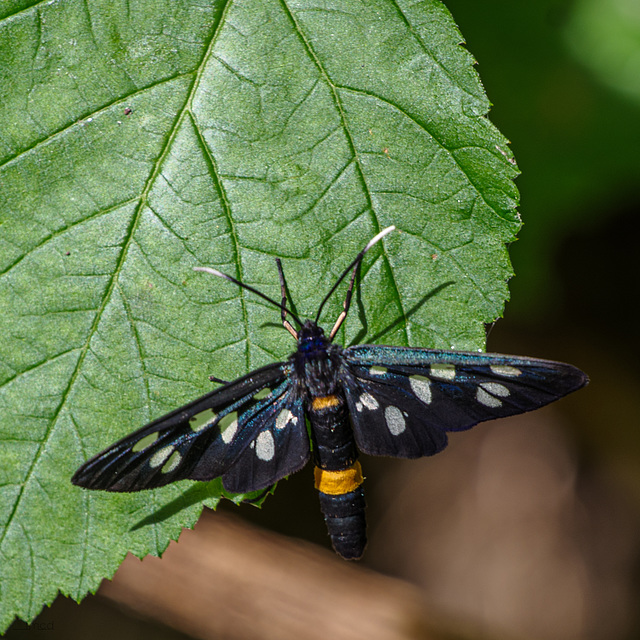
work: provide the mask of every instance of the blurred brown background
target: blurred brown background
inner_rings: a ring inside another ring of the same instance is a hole
[[[416,461],[365,459],[371,542],[363,562],[343,563],[330,552],[309,469],[282,483],[262,510],[225,504],[217,514],[206,513],[194,532],[185,532],[162,560],[129,558],[113,581],[79,605],[60,597],[29,629],[47,632],[46,638],[290,638],[501,638],[551,640],[640,638],[638,551],[640,547],[640,350],[636,309],[639,291],[638,244],[640,192],[640,8],[636,0],[579,0],[575,2],[492,0],[450,0],[448,4],[479,64],[479,71],[494,108],[490,117],[510,139],[523,174],[518,180],[525,226],[511,251],[517,276],[511,283],[512,301],[489,335],[488,349],[570,361],[590,374],[591,386],[556,405],[522,417],[489,424],[451,438],[451,447],[438,457]],[[7,638],[25,638],[26,625],[16,622]]]

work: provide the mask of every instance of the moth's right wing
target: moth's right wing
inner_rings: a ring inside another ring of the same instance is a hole
[[[588,381],[587,376],[574,366],[565,363],[526,357],[499,354],[371,345],[359,345],[345,349],[341,375],[358,448],[366,454],[411,458],[436,454],[447,446],[447,432],[469,429],[479,422],[519,414],[539,408],[584,386]]]

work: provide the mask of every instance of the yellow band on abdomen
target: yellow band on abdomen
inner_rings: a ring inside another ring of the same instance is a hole
[[[312,410],[317,411],[327,408],[332,407],[338,406],[340,402],[339,398],[335,395],[330,395],[328,396],[314,397],[312,400]]]
[[[364,480],[360,463],[357,460],[353,465],[346,469],[342,470],[325,470],[318,467],[314,468],[315,484],[315,488],[321,492],[330,495],[342,495],[351,492],[361,485]]]

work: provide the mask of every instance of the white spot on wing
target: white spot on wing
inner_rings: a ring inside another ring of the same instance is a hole
[[[432,400],[432,397],[429,378],[419,375],[412,375],[410,378],[410,385],[412,390],[421,401],[426,404],[430,404]]]
[[[158,432],[154,432],[146,436],[137,442],[132,448],[132,452],[138,452],[143,450],[150,446],[158,437]]]
[[[287,426],[289,422],[292,422],[294,425],[297,424],[298,418],[288,409],[286,408],[281,410],[276,419],[275,427],[280,430]]]
[[[379,404],[375,398],[371,395],[366,392],[360,395],[359,402],[365,407],[370,410],[374,410],[379,408]]]
[[[275,451],[275,445],[271,431],[262,431],[255,440],[256,446],[255,450],[257,457],[265,461],[269,461],[274,457]]]
[[[172,444],[161,449],[154,454],[150,459],[149,464],[152,468],[156,468],[163,464],[165,461],[171,454],[174,450],[175,447]]]
[[[406,428],[406,422],[401,410],[394,406],[388,406],[385,410],[385,419],[389,430],[392,435],[398,435],[404,432]]]
[[[435,363],[430,366],[431,376],[440,379],[450,381],[454,380],[455,376],[455,367],[453,364],[445,363]]]
[[[488,407],[495,408],[499,407],[503,404],[499,397],[505,397],[509,396],[510,392],[508,388],[501,384],[493,382],[484,382],[479,385],[476,394],[476,399],[482,404]]]
[[[213,422],[214,422],[218,415],[211,409],[207,409],[192,417],[189,421],[189,426],[194,432],[198,432],[202,430]]]
[[[181,455],[178,451],[174,451],[171,456],[162,468],[161,471],[163,473],[169,473],[174,470],[180,463],[182,459]]]
[[[374,366],[370,367],[369,372],[372,375],[381,375],[385,374],[388,370],[384,367],[380,366]]]
[[[497,375],[507,377],[516,377],[521,375],[522,371],[515,367],[508,365],[490,365],[490,370]]]
[[[508,397],[510,394],[510,390],[505,386],[499,383],[493,382],[484,382],[479,385],[487,391],[495,395],[502,397]]]
[[[255,394],[253,397],[254,400],[260,400],[265,398],[269,396],[271,392],[270,388],[266,387]]]
[[[221,432],[221,436],[224,443],[227,444],[231,441],[237,432],[238,424],[238,416],[237,411],[233,411],[222,418],[219,423],[219,427]]]

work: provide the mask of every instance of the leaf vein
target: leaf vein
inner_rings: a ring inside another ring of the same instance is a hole
[[[396,110],[412,122],[426,133],[446,152],[475,190],[482,202],[500,219],[511,223],[513,221],[505,216],[486,200],[482,192],[456,156],[428,126],[420,120],[417,116],[413,116],[398,105],[372,92],[365,91],[345,86],[337,86],[336,89],[368,97],[376,100]],[[481,146],[473,147],[469,144],[466,148],[476,148],[486,150]]]
[[[353,157],[355,161],[359,177],[364,189],[372,216],[373,225],[376,233],[380,232],[381,225],[372,202],[371,193],[356,148],[351,132],[348,126],[343,106],[338,93],[338,87],[331,79],[301,27],[287,4],[286,0],[279,0],[288,16],[313,62],[331,90],[336,107]],[[383,254],[385,258],[385,266],[395,299],[402,314],[404,322],[403,330],[407,342],[409,342],[408,320],[402,302],[398,286],[391,268],[389,256],[383,247]]]
[[[10,166],[25,155],[51,142],[60,136],[74,129],[84,127],[88,118],[95,118],[117,104],[131,101],[132,99],[145,92],[171,82],[192,76],[193,71],[187,73],[171,76],[149,84],[136,91],[125,96],[119,97],[95,110],[85,112],[68,125],[59,128],[48,135],[37,140],[29,146],[22,149],[13,155],[8,157],[2,162],[0,162],[0,170],[7,166]]]
[[[201,132],[192,113],[190,116],[200,144],[210,168],[212,177],[216,188],[219,194],[222,205],[222,209],[227,220],[234,258],[234,261],[237,266],[237,272],[236,277],[242,281],[243,277],[243,272],[241,259],[240,244],[235,222],[231,213],[231,208],[222,181],[215,158],[202,136]],[[244,289],[241,288],[240,293],[241,304],[243,319],[243,326],[245,330],[246,349],[245,354],[245,365],[247,372],[250,368],[250,346],[248,322],[248,314]]]

